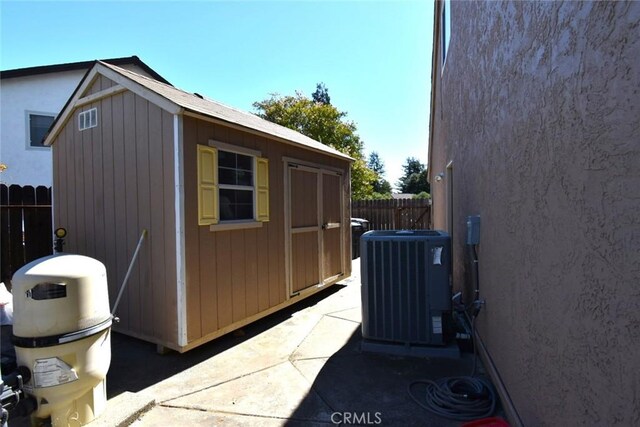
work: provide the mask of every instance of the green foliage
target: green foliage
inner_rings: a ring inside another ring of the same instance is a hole
[[[276,94],[271,94],[270,98],[252,104],[257,111],[257,115],[265,119],[297,131],[307,136],[334,148],[343,153],[355,159],[351,169],[351,184],[352,198],[358,200],[370,197],[373,192],[373,186],[376,181],[376,174],[368,168],[364,160],[363,149],[364,145],[357,133],[355,123],[346,119],[346,113],[340,111],[329,103],[328,91],[323,84],[319,84],[316,89],[318,101],[305,97],[301,92],[296,92],[295,96],[283,96]],[[326,99],[326,103],[321,100]]]
[[[352,163],[351,172],[351,196],[353,200],[363,200],[369,198],[373,193],[373,182],[375,182],[375,175],[371,170],[367,168],[363,159],[359,158]]]
[[[330,104],[330,97],[328,93],[328,90],[324,84],[325,83],[318,83],[316,86],[316,90],[312,95],[312,99],[316,102],[324,104]]]
[[[376,180],[373,184],[373,189],[374,193],[384,194],[382,195],[388,194],[390,198],[391,190],[392,190],[391,185],[384,177],[385,173],[384,164],[377,152],[373,151],[369,156],[368,165],[369,169],[373,171],[376,176]]]
[[[397,184],[398,187],[402,193],[417,194],[423,192],[430,193],[430,186],[427,180],[427,173],[426,166],[417,159],[413,157],[409,157],[403,166],[404,174],[399,180]]]
[[[431,197],[431,195],[425,191],[423,191],[413,196],[413,199],[430,199]]]
[[[367,199],[378,200],[391,199],[392,197],[391,192],[387,193],[383,193],[373,192],[372,195]]]
[[[374,151],[369,154],[368,166],[371,170],[379,176],[382,177],[385,175],[384,163],[377,152]]]

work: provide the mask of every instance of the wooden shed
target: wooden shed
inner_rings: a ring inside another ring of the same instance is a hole
[[[44,143],[53,147],[53,183],[54,226],[68,229],[65,251],[94,257],[107,265],[110,299],[113,304],[143,229],[149,230],[117,313],[121,320],[115,327],[117,331],[184,352],[296,302],[350,275],[350,164],[352,159],[336,150],[299,133],[213,101],[110,64],[96,60],[56,120]]]

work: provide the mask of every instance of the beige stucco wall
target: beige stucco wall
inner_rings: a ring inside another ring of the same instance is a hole
[[[439,58],[435,72],[431,176],[436,176],[451,159],[454,165],[454,269],[454,287],[471,287],[463,241],[466,215],[481,214],[480,288],[487,305],[478,320],[478,329],[519,414],[526,425],[640,425],[640,183],[640,2],[452,2],[452,35],[446,64],[442,72]],[[443,189],[434,189],[434,225],[444,224]]]

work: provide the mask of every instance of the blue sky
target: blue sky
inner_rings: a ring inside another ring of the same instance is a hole
[[[0,5],[1,27],[0,68],[4,70],[24,67],[136,55],[177,87],[192,92],[197,92],[234,107],[254,113],[252,103],[267,98],[270,93],[291,94],[298,90],[310,96],[318,82],[324,82],[328,89],[332,103],[357,123],[358,133],[365,143],[365,154],[377,151],[385,163],[388,180],[393,184],[402,173],[401,166],[408,156],[418,157],[426,165],[427,157],[433,13],[433,0],[363,1],[241,1],[231,2],[209,1],[181,2],[156,1],[126,2],[121,1],[47,2],[2,1]]]

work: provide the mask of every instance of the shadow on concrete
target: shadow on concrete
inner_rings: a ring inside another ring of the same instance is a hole
[[[155,344],[136,339],[116,332],[112,333],[112,358],[110,367],[107,377],[107,395],[109,400],[126,391],[135,393],[166,379],[231,348],[281,323],[296,312],[314,305],[345,287],[342,285],[336,284],[280,311],[250,324],[237,331],[230,333],[182,354],[173,351],[163,355],[157,353]]]
[[[422,408],[412,400],[408,393],[408,387],[414,380],[427,379],[435,380],[443,377],[467,375],[472,371],[473,355],[465,353],[458,359],[442,358],[423,358],[398,356],[376,353],[363,352],[360,348],[362,337],[359,327],[343,347],[327,359],[323,359],[324,364],[315,377],[307,395],[289,419],[285,425],[289,426],[316,425],[377,425],[458,427],[461,423],[438,417]],[[306,378],[315,374],[309,364],[313,359],[299,359],[291,361]],[[324,411],[316,411],[310,414],[309,409],[319,397],[326,406]],[[416,386],[414,390],[420,392],[420,387]]]

